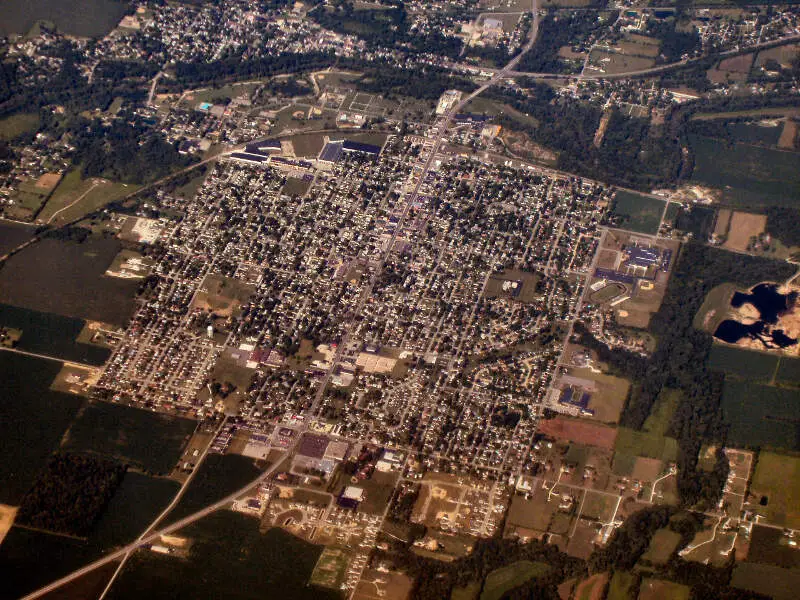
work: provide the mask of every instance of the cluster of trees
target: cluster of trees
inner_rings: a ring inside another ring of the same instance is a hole
[[[131,114],[129,119],[115,119],[108,125],[97,119],[90,121],[79,119],[72,123],[69,129],[76,150],[73,156],[73,163],[81,165],[83,177],[103,177],[127,183],[141,184],[156,180],[167,175],[177,168],[188,166],[195,158],[180,155],[174,145],[167,142],[160,133],[153,130],[149,125],[136,121]]]
[[[403,69],[394,67],[372,68],[366,69],[362,77],[355,82],[358,88],[366,92],[380,94],[388,98],[399,96],[405,96],[429,100],[438,99],[445,90],[452,89],[458,89],[469,93],[478,87],[470,80],[466,78],[451,76],[448,70],[438,67],[426,66],[419,69]]]
[[[393,47],[400,45],[411,48],[417,52],[428,53],[457,58],[462,50],[463,43],[460,38],[443,36],[435,27],[426,36],[410,32],[406,11],[401,1],[391,7],[376,9],[355,9],[352,3],[346,1],[333,8],[320,6],[307,15],[325,28],[338,33],[356,35],[365,40],[370,47]]]
[[[585,176],[632,188],[647,189],[673,183],[683,176],[680,139],[667,128],[652,126],[646,118],[627,117],[615,109],[610,118],[602,145],[597,149],[593,142],[602,114],[602,107],[591,103],[558,97],[548,85],[524,79],[520,84],[527,87],[527,93],[509,89],[487,90],[486,96],[510,105],[517,110],[534,118],[538,124],[531,125],[503,115],[497,122],[512,129],[524,131],[536,142],[556,151],[558,168]]]
[[[17,516],[17,524],[82,537],[89,533],[123,479],[127,466],[114,461],[81,454],[67,453],[57,453],[51,459],[30,490],[24,497]]]
[[[718,499],[727,474],[727,462],[720,453],[714,471],[706,472],[697,468],[697,457],[703,441],[724,442],[726,429],[720,413],[720,404],[724,374],[707,369],[707,359],[713,342],[710,335],[694,328],[693,320],[708,293],[718,285],[729,282],[742,286],[750,286],[765,280],[784,280],[794,272],[792,265],[763,258],[738,255],[696,243],[690,243],[683,247],[659,312],[654,315],[649,330],[658,341],[657,348],[648,359],[640,359],[627,353],[603,351],[585,330],[579,330],[581,342],[601,352],[601,360],[609,360],[614,368],[633,381],[632,391],[621,417],[621,424],[640,431],[663,388],[667,387],[682,390],[682,397],[669,429],[669,434],[679,442],[678,472],[678,489],[684,505],[713,505]]]
[[[792,207],[769,206],[766,211],[767,215],[767,223],[766,228],[767,232],[776,237],[786,246],[800,246],[800,209]]]
[[[562,13],[551,12],[540,22],[538,34],[534,46],[521,59],[516,70],[534,72],[569,72],[565,67],[569,64],[558,56],[560,48],[570,44],[577,39],[586,39],[595,31],[601,28],[609,22],[616,20],[617,12],[611,13],[609,20],[600,21],[594,11],[569,12],[566,16]]]
[[[701,48],[701,43],[700,36],[694,27],[687,31],[678,31],[677,27],[679,23],[677,19],[650,19],[647,25],[647,33],[661,41],[660,53],[664,63],[678,62],[684,54],[692,52]]]

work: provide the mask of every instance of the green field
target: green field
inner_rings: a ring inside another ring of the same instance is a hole
[[[775,566],[746,562],[736,564],[731,582],[731,586],[753,591],[776,600],[794,600],[798,589],[800,589],[800,570],[792,569],[786,569]]]
[[[793,528],[800,528],[800,458],[785,456],[768,452],[760,452],[750,490],[756,500],[758,513],[765,515],[766,521],[771,524]]]
[[[632,589],[636,582],[636,576],[632,573],[621,571],[615,571],[611,580],[607,596],[607,600],[630,600]]]
[[[499,600],[507,592],[522,585],[531,579],[546,574],[550,569],[549,564],[538,562],[532,562],[523,560],[495,570],[490,573],[486,578],[480,600]]]
[[[27,132],[34,133],[39,127],[40,121],[38,113],[18,113],[13,115],[0,119],[0,140],[11,140]]]
[[[251,517],[229,511],[219,511],[179,531],[178,535],[191,538],[193,543],[187,560],[145,551],[137,552],[128,563],[108,595],[108,600],[132,599],[173,600],[208,598],[243,599],[266,598],[290,598],[294,600],[327,600],[340,599],[340,593],[306,584],[323,549],[293,536],[279,529],[271,529],[262,535],[259,530],[259,521]]]
[[[721,403],[724,421],[729,427],[728,443],[735,447],[768,447],[777,449],[800,450],[800,438],[798,434],[797,407],[800,400],[800,391],[766,386],[754,383],[735,381],[726,378]]]
[[[217,454],[209,454],[178,504],[166,518],[165,523],[174,522],[215,502],[246,485],[257,477],[261,472],[255,465],[253,459],[234,454],[221,455]]]
[[[315,566],[310,578],[310,584],[313,585],[333,589],[339,589],[344,580],[349,558],[348,552],[340,548],[326,547],[320,556]]]
[[[116,458],[148,472],[158,474],[169,474],[178,461],[183,448],[197,426],[195,421],[110,403],[98,402],[88,406],[76,420],[66,435],[65,448],[74,451],[88,451]]]
[[[720,322],[724,320],[730,306],[730,302],[733,295],[737,290],[737,286],[731,283],[724,283],[715,287],[709,291],[694,318],[693,322],[693,326],[697,329],[713,334]]]
[[[662,435],[636,431],[625,427],[619,427],[615,448],[615,453],[631,456],[639,456],[658,459],[668,463],[676,461],[678,448],[676,440]]]
[[[613,204],[613,215],[620,218],[619,224],[620,228],[641,233],[656,234],[658,231],[666,201],[623,190],[616,193]]]
[[[800,387],[800,359],[795,358],[781,357],[775,378],[775,383],[779,385],[785,385],[795,387]]]
[[[727,375],[753,382],[769,383],[775,372],[779,360],[777,356],[750,350],[717,344],[715,344],[710,353],[708,363],[709,369],[723,371]]]
[[[677,547],[681,540],[681,535],[667,528],[662,528],[655,532],[646,551],[640,559],[659,565],[665,564]]]
[[[0,379],[2,386],[0,397],[0,446],[4,450],[0,463],[0,503],[18,505],[22,497],[33,483],[39,472],[45,465],[50,454],[56,449],[63,434],[83,403],[83,399],[72,395],[50,391],[49,386],[62,367],[61,363],[0,350]]]
[[[79,170],[73,170],[65,175],[42,210],[37,217],[37,221],[56,224],[65,224],[81,218],[126,195],[136,191],[139,186],[128,184],[117,183],[102,179],[82,179]]]
[[[691,136],[690,141],[695,159],[695,166],[691,177],[692,181],[722,190],[723,203],[735,206],[760,206],[775,205],[796,206],[800,197],[800,154],[743,144],[728,145],[725,141],[704,137]]]
[[[654,405],[643,426],[643,432],[657,436],[665,436],[667,432],[674,413],[680,403],[681,397],[681,391],[664,387],[661,391],[658,396]]]

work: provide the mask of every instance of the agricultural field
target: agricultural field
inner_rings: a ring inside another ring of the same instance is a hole
[[[766,230],[767,215],[753,214],[739,211],[735,211],[732,216],[724,247],[736,251],[746,251],[749,249],[751,238],[757,237]]]
[[[631,456],[638,456],[656,459],[666,462],[674,462],[677,457],[677,443],[675,439],[662,436],[663,435],[637,431],[621,426],[618,431],[617,442],[615,446],[616,454]]]
[[[795,546],[790,546],[789,541],[797,541],[797,533],[790,538],[780,529],[757,525],[753,527],[747,558],[748,562],[763,564],[768,564],[780,567],[800,569],[800,550]]]
[[[690,587],[682,585],[668,581],[649,578],[644,578],[641,584],[638,600],[689,600],[690,594]]]
[[[781,357],[775,376],[775,383],[781,385],[796,387],[800,387],[800,359],[785,357]]]
[[[721,190],[723,203],[733,206],[753,206],[786,205],[787,199],[800,197],[800,157],[795,153],[769,149],[741,143],[730,146],[724,141],[706,137],[692,136],[690,142],[695,158],[695,165],[691,180]]]
[[[714,344],[709,355],[708,364],[709,369],[725,372],[726,377],[732,377],[752,382],[769,383],[779,368],[778,363],[784,361],[776,355],[719,344]]]
[[[755,592],[777,600],[794,600],[798,589],[800,589],[800,570],[792,569],[786,569],[770,565],[743,562],[736,565],[731,582],[731,586]]]
[[[667,528],[662,528],[655,532],[646,551],[642,556],[641,559],[657,565],[662,565],[666,563],[681,541],[681,535]]]
[[[617,501],[614,497],[607,494],[591,490],[586,490],[581,509],[581,518],[587,518],[596,520],[602,523],[609,522],[613,517]]]
[[[125,14],[127,8],[125,3],[109,0],[30,0],[22,3],[12,0],[1,0],[0,8],[4,18],[0,21],[0,34],[7,35],[13,33],[26,34],[37,21],[44,20],[54,24],[63,34],[88,37],[101,37],[113,29]]]
[[[90,237],[83,242],[47,238],[10,257],[0,273],[0,302],[41,312],[108,323],[118,326],[126,326],[135,307],[134,297],[138,282],[103,276],[105,272],[121,248],[119,240],[97,237]]]
[[[7,253],[33,237],[35,231],[35,227],[9,221],[0,220],[0,255]]]
[[[0,326],[13,328],[23,332],[16,346],[17,349],[65,360],[96,366],[103,365],[110,353],[110,349],[78,341],[85,326],[85,321],[75,318],[65,317],[51,313],[45,313],[0,303]]]
[[[338,592],[307,584],[323,548],[304,541],[276,528],[260,534],[258,522],[250,517],[229,511],[219,511],[177,532],[180,536],[190,538],[193,542],[187,560],[145,551],[137,552],[128,563],[107,597],[112,600],[148,598],[152,600],[183,598],[228,598],[232,600],[253,598],[253,590],[280,590],[279,596],[300,600],[331,600],[340,598]]]
[[[48,390],[49,386],[61,368],[60,363],[7,352],[0,352],[0,379],[3,383],[3,401],[0,405],[0,437],[3,449],[3,459],[0,463],[0,481],[5,482],[0,488],[0,504],[18,505],[22,497],[33,483],[40,469],[44,467],[50,454],[57,449],[59,441],[83,403],[83,398]]]
[[[633,588],[636,582],[636,576],[632,573],[621,571],[615,571],[611,579],[609,590],[607,596],[607,600],[630,600]]]
[[[667,201],[623,190],[618,192],[614,198],[612,215],[619,218],[619,228],[647,234],[657,234],[666,202]]]
[[[486,578],[480,598],[480,600],[499,600],[509,591],[522,585],[532,579],[546,574],[551,568],[545,563],[525,561],[523,560],[511,564],[491,572]]]
[[[247,484],[258,476],[261,471],[252,459],[240,455],[232,454],[223,455],[217,454],[209,454],[178,504],[166,518],[165,523],[174,522],[204,507],[217,501]]]
[[[538,429],[540,433],[558,440],[570,441],[610,449],[614,447],[617,439],[617,429],[596,423],[592,423],[581,419],[576,419],[559,416],[553,419],[542,420]]]
[[[73,170],[65,175],[37,217],[37,222],[58,225],[62,225],[79,219],[118,199],[135,191],[139,187],[131,184],[115,183],[105,179],[98,178],[82,179],[79,170]]]
[[[146,472],[168,475],[179,460],[183,448],[196,427],[195,421],[120,405],[100,402],[90,404],[79,416],[65,435],[64,448],[75,451],[87,451],[119,459]]]
[[[800,458],[791,457],[767,452],[761,452],[758,459],[750,488],[751,506],[758,514],[762,514],[768,523],[800,530]]]
[[[582,581],[576,586],[574,596],[575,600],[602,600],[604,588],[609,581],[609,573],[601,573],[593,575]]]
[[[800,391],[760,385],[755,383],[734,381],[726,377],[723,392],[721,406],[725,423],[730,427],[728,441],[732,446],[749,447],[760,446],[779,449],[795,450],[800,449],[800,441],[796,419],[796,409],[800,395]]]

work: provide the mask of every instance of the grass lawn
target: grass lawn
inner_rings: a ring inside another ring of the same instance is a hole
[[[73,170],[65,175],[43,209],[38,216],[38,220],[46,223],[51,222],[56,225],[67,223],[80,218],[122,197],[135,191],[140,187],[132,184],[115,183],[101,178],[82,179],[79,170]]]
[[[551,569],[547,564],[539,562],[532,562],[522,560],[493,571],[487,576],[482,593],[480,597],[481,600],[499,600],[507,592],[523,584],[533,578],[546,574]]]
[[[684,585],[662,580],[647,578],[642,581],[639,596],[639,600],[688,600],[690,596],[690,588]]]
[[[39,128],[40,122],[38,113],[18,113],[7,117],[0,119],[0,140],[10,140],[28,132],[34,132]]]

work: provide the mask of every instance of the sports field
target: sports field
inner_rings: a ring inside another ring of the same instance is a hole
[[[614,198],[612,214],[620,219],[619,228],[647,234],[657,234],[666,201],[636,193],[622,190],[618,192]]]

